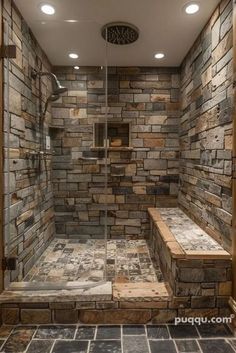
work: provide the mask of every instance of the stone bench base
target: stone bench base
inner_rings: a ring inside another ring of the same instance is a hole
[[[153,251],[153,255],[159,263],[165,279],[169,284],[176,302],[178,311],[178,315],[189,316],[193,315],[194,313],[205,314],[214,310],[220,315],[224,315],[229,308],[228,303],[232,288],[232,271],[231,256],[224,249],[200,251],[186,250],[181,246],[168,226],[168,222],[165,222],[161,216],[161,212],[154,208],[147,210],[149,211],[151,227],[150,242],[150,247]]]

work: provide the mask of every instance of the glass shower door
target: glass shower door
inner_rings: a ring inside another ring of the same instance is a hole
[[[5,254],[7,258],[14,258],[16,265],[15,270],[5,270],[5,287],[13,290],[66,289],[86,288],[106,282],[107,224],[107,204],[108,200],[107,175],[108,168],[107,157],[107,73],[104,41],[104,61],[101,66],[76,67],[80,61],[73,60],[70,66],[51,66],[48,60],[33,37],[27,24],[22,22],[23,49],[17,48],[17,59],[5,59],[5,149],[5,176],[7,181],[5,185]],[[67,36],[84,32],[87,22],[68,23]],[[5,36],[6,44],[15,38],[6,17],[5,22]],[[60,21],[44,21],[45,33],[55,26],[60,26]],[[57,84],[68,89],[60,94],[54,94],[55,79],[50,74],[56,75]],[[95,30],[100,34],[100,24],[94,23]],[[65,48],[65,52],[70,52],[72,48]],[[102,142],[97,143],[97,135]]]

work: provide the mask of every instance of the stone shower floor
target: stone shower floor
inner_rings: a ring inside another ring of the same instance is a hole
[[[168,226],[174,236],[180,245],[185,251],[190,250],[199,251],[203,250],[204,251],[223,250],[223,248],[210,236],[188,217],[183,211],[178,208],[159,208],[158,211],[160,214],[162,219]]]
[[[104,240],[85,240],[63,239],[54,239],[43,254],[24,279],[23,282],[47,282],[70,281],[79,281],[83,282],[90,281],[97,282],[103,280],[105,263],[105,244]],[[147,244],[145,240],[107,240],[107,258],[106,263],[107,281],[128,283],[143,282],[162,282],[163,278],[160,268],[152,261]]]

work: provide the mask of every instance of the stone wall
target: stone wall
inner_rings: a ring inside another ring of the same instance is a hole
[[[179,156],[179,79],[178,70],[174,68],[134,68],[109,68],[108,99],[109,105],[108,118],[109,122],[122,122],[130,123],[131,135],[131,148],[112,149],[108,153],[108,233],[111,238],[124,237],[130,238],[148,236],[149,227],[146,209],[159,204],[173,205],[178,192]],[[104,191],[104,160],[94,161],[80,160],[86,150],[88,153],[93,145],[93,123],[104,122],[105,102],[104,70],[96,67],[82,68],[78,71],[72,68],[56,67],[54,70],[63,85],[69,89],[68,93],[53,105],[53,148],[54,152],[53,163],[53,180],[55,201],[56,223],[57,234],[61,236],[76,237],[104,237],[104,206],[105,202]]]
[[[5,100],[4,127],[5,146],[7,146],[7,127],[9,122],[10,132],[9,167],[10,215],[8,215],[7,208],[8,201],[7,148],[5,148],[5,161],[4,170],[5,184],[4,193],[5,198],[4,209],[5,215],[4,220],[5,256],[17,257],[17,271],[5,271],[5,287],[13,280],[21,280],[45,248],[54,231],[53,204],[53,198],[50,177],[50,168],[51,162],[48,156],[45,161],[39,162],[40,139],[39,128],[39,81],[31,79],[31,69],[50,71],[50,65],[45,55],[37,43],[27,25],[10,0],[4,0],[3,14],[4,18],[4,40],[7,45],[7,27],[9,31],[9,43],[17,45],[17,59],[11,59],[9,64],[9,93],[7,87],[8,76],[7,71],[7,59],[4,60],[4,96]],[[42,93],[43,107],[50,90],[50,82],[46,79],[42,79]],[[50,113],[46,114],[45,132],[47,133]],[[7,113],[7,98],[9,94],[9,119]],[[45,172],[45,162],[47,166],[48,173]]]
[[[180,183],[179,202],[181,206],[192,218],[203,226],[210,234],[221,242],[226,249],[230,251],[231,245],[232,196],[231,192],[232,146],[232,120],[233,98],[233,70],[232,59],[233,55],[232,22],[232,1],[223,0],[212,16],[210,20],[186,57],[182,65],[181,72],[182,113],[180,131]]]

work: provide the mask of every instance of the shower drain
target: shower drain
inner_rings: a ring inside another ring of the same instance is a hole
[[[138,28],[133,25],[128,23],[118,22],[115,22],[107,24],[102,28],[101,34],[102,32],[102,37],[110,43],[118,45],[123,45],[130,44],[134,42],[138,39],[139,35],[139,31]]]

